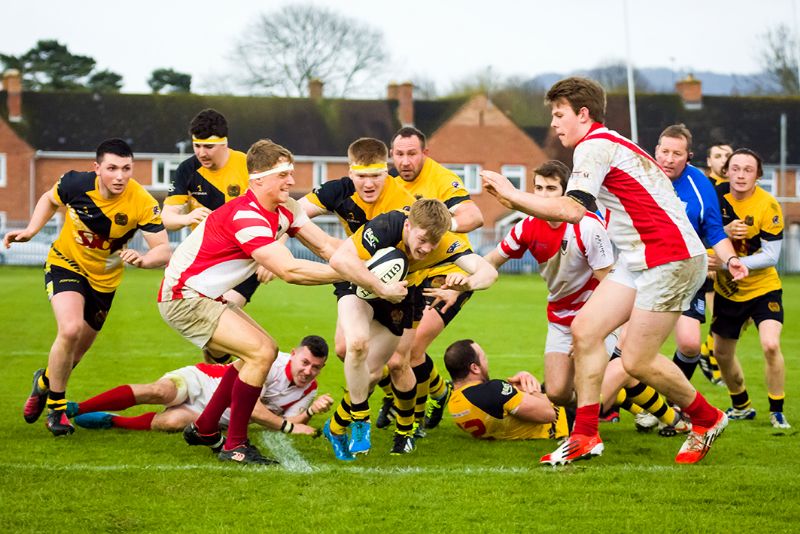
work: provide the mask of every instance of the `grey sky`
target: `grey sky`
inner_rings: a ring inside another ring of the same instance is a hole
[[[497,76],[520,75],[526,77],[549,71],[566,72],[626,57],[622,0],[564,0],[557,2],[498,0],[407,0],[392,2],[380,0],[311,0],[383,30],[392,59],[378,88],[390,80],[402,81],[424,77],[435,81],[440,92],[449,90],[452,83],[489,66]],[[192,74],[195,89],[211,86],[210,80],[236,69],[228,57],[235,41],[245,36],[248,25],[257,13],[271,11],[289,3],[285,1],[201,0],[182,2],[143,0],[122,4],[96,0],[70,2],[11,0],[0,9],[0,52],[19,54],[33,46],[38,39],[54,38],[66,44],[72,52],[94,56],[99,66],[123,74],[126,92],[148,92],[146,81],[154,68],[167,67]],[[632,59],[637,67],[664,66],[686,71],[712,70],[723,73],[749,73],[759,71],[758,52],[761,47],[760,34],[783,21],[795,28],[797,0],[668,0],[628,0]]]

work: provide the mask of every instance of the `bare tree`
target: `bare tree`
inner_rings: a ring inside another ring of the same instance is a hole
[[[798,70],[797,41],[794,33],[786,24],[780,24],[762,35],[764,47],[761,51],[760,56],[764,66],[764,71],[767,76],[769,84],[776,92],[795,95],[800,93],[800,83],[798,83]],[[773,92],[768,90],[762,92]]]
[[[309,79],[317,78],[325,82],[326,94],[345,95],[354,92],[364,94],[373,89],[375,78],[387,58],[382,33],[356,20],[345,17],[329,9],[317,6],[300,4],[286,6],[275,12],[260,15],[257,20],[245,33],[246,37],[237,44],[233,55],[235,62],[244,67],[245,73],[242,82],[250,92],[296,96],[307,96]]]

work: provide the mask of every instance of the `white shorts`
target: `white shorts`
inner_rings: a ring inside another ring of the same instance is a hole
[[[707,257],[705,253],[688,259],[668,263],[640,271],[629,271],[624,261],[620,257],[607,278],[626,286],[636,289],[635,307],[643,310],[660,312],[685,311],[690,307],[693,298],[705,280],[707,271]]]
[[[227,305],[223,302],[204,297],[189,298],[158,302],[158,306],[162,319],[186,339],[202,349],[206,347],[217,327],[221,315],[227,309]]]
[[[168,372],[161,377],[173,382],[177,389],[176,398],[166,406],[171,407],[181,405],[199,413],[205,409],[214,393],[219,385],[221,378],[213,378],[193,365]],[[220,420],[220,426],[227,426],[229,422],[230,411],[226,409]]]
[[[549,322],[545,348],[545,353],[551,353],[556,352],[561,353],[570,354],[572,349],[573,339],[570,327],[555,323]],[[614,349],[618,342],[618,329],[605,338],[605,345],[609,356],[613,354]]]

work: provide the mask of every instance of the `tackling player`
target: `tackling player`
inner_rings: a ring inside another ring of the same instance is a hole
[[[170,249],[157,202],[145,189],[132,178],[134,164],[132,149],[122,139],[109,139],[98,145],[93,172],[69,171],[62,176],[56,185],[41,196],[35,207],[31,220],[25,229],[8,232],[3,239],[6,249],[14,242],[26,242],[36,235],[59,208],[66,207],[65,222],[58,237],[50,249],[45,266],[45,286],[57,322],[58,332],[49,354],[47,367],[34,372],[33,389],[24,406],[24,420],[29,423],[36,422],[47,404],[47,428],[56,436],[71,434],[74,430],[66,414],[66,387],[71,372],[91,346],[106,320],[117,288],[122,279],[124,263],[143,268],[161,268],[170,258]],[[125,245],[140,229],[150,250],[143,255]]]
[[[682,311],[686,309],[706,274],[706,253],[669,181],[654,160],[635,144],[602,125],[605,115],[605,92],[600,85],[589,79],[573,77],[558,81],[546,94],[551,107],[552,126],[564,147],[574,147],[573,170],[565,197],[543,198],[517,190],[506,177],[494,172],[482,171],[483,185],[505,205],[544,219],[578,223],[587,211],[595,211],[598,200],[610,213],[608,232],[620,255],[612,273],[600,283],[573,322],[575,381],[578,405],[575,424],[569,438],[554,452],[543,457],[540,462],[556,465],[601,454],[604,446],[597,430],[601,381],[608,359],[603,342],[606,336],[628,320],[627,333],[623,341],[622,358],[626,371],[676,402],[692,420],[693,428],[676,457],[677,463],[695,463],[704,457],[715,439],[727,426],[727,416],[707,402],[672,362],[658,355],[659,350]],[[743,275],[741,263],[733,258],[723,258],[738,279]]]

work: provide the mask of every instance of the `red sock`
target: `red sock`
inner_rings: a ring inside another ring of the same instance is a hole
[[[132,388],[128,385],[122,385],[102,393],[79,404],[79,413],[86,413],[102,411],[121,411],[136,405],[136,400]]]
[[[112,422],[114,427],[135,430],[150,430],[151,428],[152,421],[156,414],[156,412],[148,412],[141,415],[132,417],[112,416]]]
[[[695,398],[691,404],[682,410],[689,416],[693,425],[705,428],[713,426],[717,419],[718,415],[718,410],[710,404],[698,391]]]
[[[225,450],[231,450],[243,444],[247,439],[247,428],[254,407],[259,398],[262,388],[263,387],[250,385],[237,378],[233,387],[230,416],[230,422],[228,428],[227,440],[224,446]]]
[[[200,434],[212,434],[218,431],[219,427],[219,421],[223,413],[231,405],[231,396],[234,383],[238,378],[238,371],[232,364],[225,373],[222,378],[219,385],[205,409],[195,422],[195,426]]]
[[[598,419],[600,407],[599,403],[576,408],[576,415],[574,424],[572,434],[579,434],[587,436],[594,436],[598,434]]]

